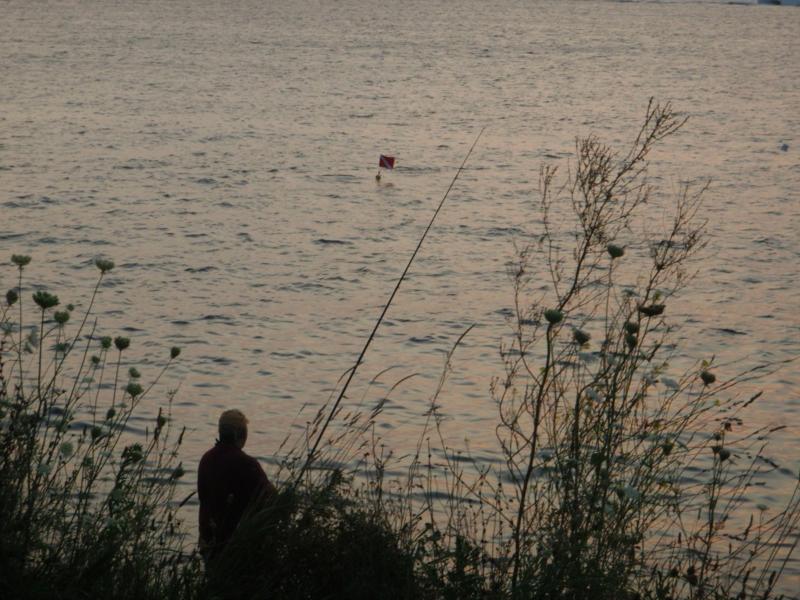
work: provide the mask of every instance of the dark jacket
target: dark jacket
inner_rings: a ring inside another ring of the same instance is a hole
[[[218,442],[215,446],[204,454],[199,464],[197,481],[200,506],[199,517],[199,527],[201,551],[208,555],[212,555],[219,551],[232,535],[243,515],[250,505],[274,492],[274,488],[257,460],[245,453],[234,444]]]

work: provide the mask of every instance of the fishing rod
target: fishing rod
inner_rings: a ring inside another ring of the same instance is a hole
[[[449,185],[417,245],[374,326],[372,331],[360,353],[356,362],[349,370],[349,374],[321,429],[320,430],[303,466],[294,482],[293,487],[297,486],[307,470],[314,461],[317,449],[326,430],[335,415],[339,405],[345,394],[374,337],[397,293],[426,237],[449,194],[464,168],[471,154],[476,146],[486,127],[484,126],[478,134]]]

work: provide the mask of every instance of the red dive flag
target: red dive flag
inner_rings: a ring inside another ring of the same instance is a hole
[[[395,157],[383,155],[381,153],[379,160],[379,168],[394,169]]]

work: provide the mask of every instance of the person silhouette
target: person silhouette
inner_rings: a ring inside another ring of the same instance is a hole
[[[234,409],[224,411],[219,418],[218,428],[219,437],[215,445],[204,454],[198,467],[197,487],[199,502],[199,544],[201,554],[208,560],[219,553],[231,537],[246,511],[257,503],[262,502],[276,493],[276,489],[257,460],[242,451],[248,436],[248,420],[241,411]]]

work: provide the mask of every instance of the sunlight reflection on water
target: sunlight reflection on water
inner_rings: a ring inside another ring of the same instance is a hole
[[[635,132],[649,96],[670,101],[691,120],[653,156],[660,204],[685,180],[712,178],[706,204],[711,244],[694,285],[668,313],[683,328],[680,337],[687,363],[714,355],[737,370],[798,355],[800,348],[796,298],[799,253],[800,123],[797,118],[798,13],[751,6],[574,2],[411,2],[385,15],[356,2],[248,2],[4,3],[0,31],[0,252],[33,254],[32,276],[77,303],[91,290],[94,256],[111,256],[119,265],[102,289],[100,327],[112,333],[135,323],[133,352],[147,377],[155,348],[184,347],[170,386],[182,381],[175,417],[192,429],[186,439],[187,466],[209,445],[219,410],[240,405],[252,418],[251,451],[264,458],[293,426],[299,405],[318,405],[352,362],[433,209],[479,128],[488,128],[381,330],[350,396],[374,402],[401,377],[419,373],[393,393],[381,432],[402,453],[415,438],[451,343],[471,324],[477,324],[456,356],[454,375],[440,400],[456,445],[467,438],[475,455],[491,461],[497,454],[488,381],[502,370],[497,351],[513,295],[505,272],[515,242],[539,231],[535,204],[539,164],[545,161],[567,166],[575,135],[593,133],[622,148]],[[796,417],[799,405],[797,369],[790,367],[759,385],[766,393],[747,415],[749,426],[783,422],[791,427],[775,435],[771,456],[790,470],[770,475],[770,486],[788,491],[797,470]],[[399,167],[375,183],[377,154],[396,154]],[[367,389],[369,379],[388,365],[396,368],[381,383]],[[3,270],[0,285],[10,286],[12,272]]]

